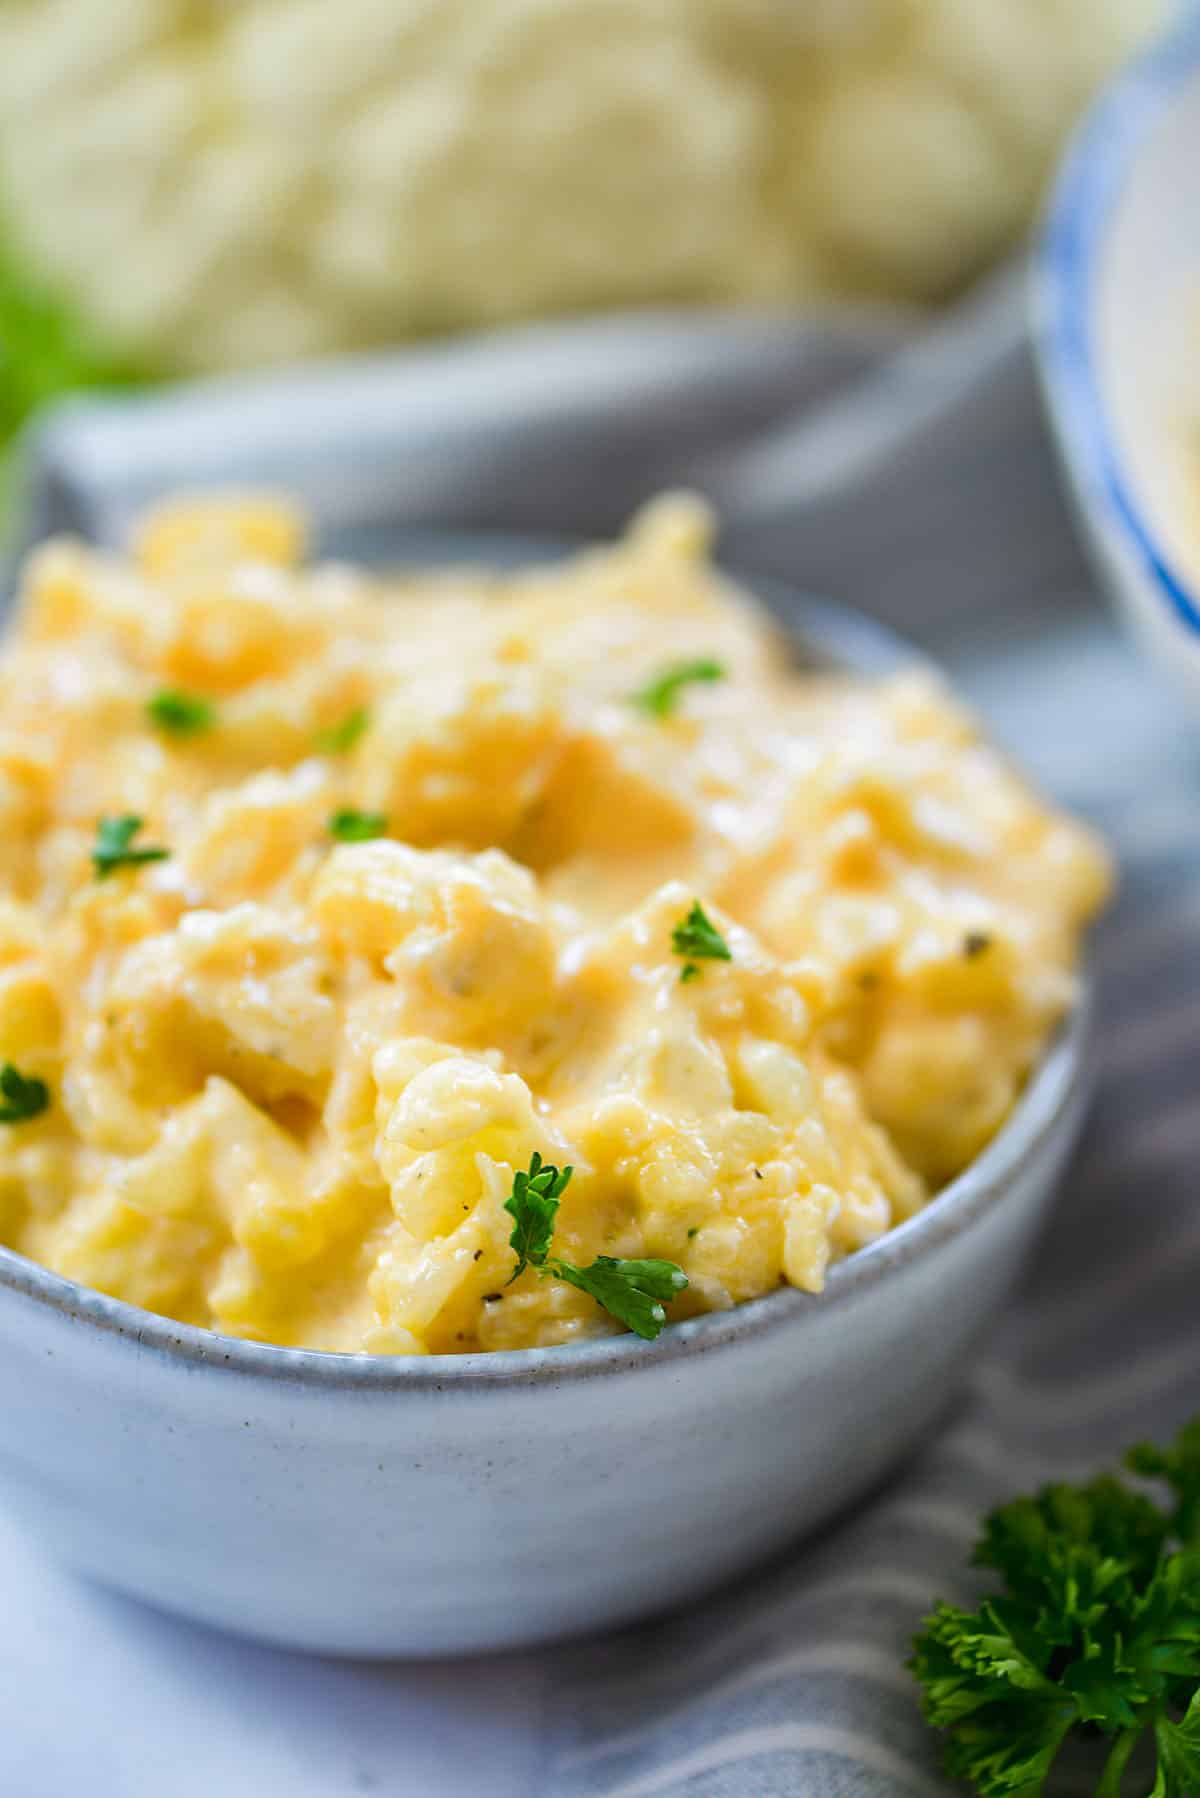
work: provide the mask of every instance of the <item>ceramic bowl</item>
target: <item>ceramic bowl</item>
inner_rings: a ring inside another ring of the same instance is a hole
[[[198,1620],[292,1647],[351,1655],[441,1655],[511,1647],[627,1622],[713,1587],[841,1510],[912,1446],[946,1403],[1013,1281],[1075,1138],[1083,1104],[1086,1007],[1060,1033],[1007,1125],[972,1167],[917,1216],[834,1269],[819,1299],[793,1290],[667,1328],[653,1344],[625,1335],[562,1348],[404,1359],[298,1351],[237,1341],[160,1319],[0,1250],[0,1480],[4,1499],[64,1562],[86,1575]],[[812,658],[873,673],[911,658],[894,640],[851,615],[753,581]],[[439,543],[438,560],[452,559],[460,543]]]
[[[1195,709],[1200,712],[1200,213],[1195,190],[1200,158],[1200,11],[1188,8],[1172,32],[1117,78],[1089,112],[1065,158],[1034,260],[1032,300],[1035,343],[1050,415],[1080,519],[1107,586],[1145,648]]]

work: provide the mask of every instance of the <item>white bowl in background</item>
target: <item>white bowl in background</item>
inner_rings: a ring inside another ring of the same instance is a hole
[[[1171,32],[1116,78],[1084,118],[1061,167],[1034,260],[1032,298],[1035,345],[1052,423],[1087,538],[1109,589],[1139,638],[1179,690],[1200,708],[1200,9],[1188,9]]]
[[[626,1335],[548,1349],[405,1358],[300,1351],[236,1340],[153,1316],[0,1249],[0,1497],[73,1569],[194,1619],[295,1648],[355,1655],[433,1655],[506,1648],[627,1622],[712,1588],[840,1511],[909,1451],[952,1396],[1025,1258],[1078,1131],[1085,1095],[1087,1007],[1081,1005],[1054,1042],[1009,1121],[981,1156],[922,1212],[833,1268],[821,1298],[788,1289],[738,1308],[670,1325],[654,1343]],[[874,674],[915,659],[895,638],[857,615],[801,598],[779,583],[749,580],[811,661]],[[414,561],[512,560],[513,544],[447,536],[417,542]]]

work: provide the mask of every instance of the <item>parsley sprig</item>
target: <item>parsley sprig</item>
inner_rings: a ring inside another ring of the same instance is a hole
[[[672,949],[675,954],[687,958],[680,976],[681,983],[686,983],[699,977],[701,970],[696,964],[702,959],[732,960],[732,951],[709,919],[698,901],[694,901],[688,915],[674,926],[672,934]]]
[[[514,1172],[511,1194],[504,1207],[515,1220],[509,1243],[518,1259],[510,1284],[531,1264],[542,1275],[563,1280],[589,1295],[615,1318],[644,1339],[656,1339],[666,1322],[665,1305],[689,1285],[686,1274],[675,1263],[657,1259],[630,1259],[599,1256],[585,1268],[549,1253],[558,1206],[574,1170],[569,1165],[561,1169],[544,1162],[536,1150],[527,1169]]]
[[[215,721],[215,709],[212,703],[200,696],[175,689],[162,689],[147,703],[147,712],[151,722],[166,733],[177,736],[195,735],[209,729]]]
[[[533,1151],[528,1171],[517,1170],[514,1174],[511,1194],[504,1207],[515,1219],[509,1243],[517,1254],[517,1265],[507,1284],[511,1284],[530,1263],[540,1267],[545,1264],[549,1250],[559,1201],[575,1170],[569,1165],[559,1169],[551,1164],[544,1164],[539,1152]]]
[[[658,719],[665,719],[673,715],[683,690],[690,684],[717,682],[727,677],[727,668],[720,662],[711,658],[696,658],[669,665],[629,697],[631,703]]]
[[[1157,1776],[1149,1798],[1194,1798],[1200,1791],[1200,1421],[1197,1417],[1166,1450],[1143,1444],[1127,1454],[1125,1465],[1134,1473],[1166,1482],[1173,1499],[1166,1510],[1110,1475],[1079,1486],[1057,1485],[999,1508],[987,1521],[973,1561],[1000,1574],[1006,1588],[971,1612],[943,1603],[926,1619],[909,1664],[923,1689],[923,1707],[930,1724],[945,1732],[945,1767],[950,1774],[972,1782],[980,1798],[1037,1798],[1063,1746],[1080,1732],[1106,1737],[1112,1745],[1094,1798],[1122,1798],[1129,1761],[1140,1744],[1157,1753]]]
[[[349,843],[363,842],[375,839],[386,834],[388,821],[385,813],[361,811],[345,808],[334,812],[328,822],[329,833],[338,841]]]
[[[676,1264],[662,1259],[615,1258],[599,1254],[588,1267],[580,1267],[561,1259],[547,1262],[547,1271],[587,1294],[621,1323],[644,1339],[653,1340],[659,1335],[666,1322],[665,1306],[689,1285],[687,1277]]]
[[[144,819],[135,815],[101,818],[97,826],[96,838],[92,851],[92,859],[98,879],[105,879],[122,867],[131,867],[166,859],[169,853],[166,848],[155,846],[133,847],[133,838],[142,830]]]
[[[48,1108],[50,1101],[49,1091],[45,1082],[36,1076],[25,1076],[10,1062],[5,1062],[0,1069],[0,1123],[9,1124],[26,1121],[35,1117]]]

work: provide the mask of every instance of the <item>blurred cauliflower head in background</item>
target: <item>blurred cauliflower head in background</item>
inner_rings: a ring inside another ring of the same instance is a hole
[[[161,367],[216,367],[277,360],[553,312],[652,301],[783,302],[841,294],[935,301],[961,286],[1021,230],[1062,132],[1090,90],[1163,10],[1159,0],[8,0],[0,10],[0,207],[8,261],[67,298],[101,340]]]

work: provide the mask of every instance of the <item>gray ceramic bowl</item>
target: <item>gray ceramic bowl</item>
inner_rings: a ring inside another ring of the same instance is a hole
[[[1009,1123],[978,1161],[918,1216],[834,1269],[820,1299],[788,1289],[735,1310],[680,1323],[649,1344],[627,1336],[563,1348],[423,1359],[369,1358],[289,1350],[237,1341],[169,1322],[65,1280],[8,1251],[0,1251],[0,1469],[4,1500],[74,1569],[195,1619],[293,1647],[355,1655],[448,1654],[502,1648],[620,1623],[703,1592],[839,1511],[912,1445],[946,1402],[1017,1273],[1076,1135],[1082,1108],[1086,1010],[1081,1008],[1055,1042]],[[910,657],[895,641],[855,617],[751,580],[813,657],[874,672]],[[472,545],[444,540],[415,550],[468,559]]]

